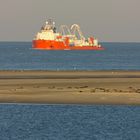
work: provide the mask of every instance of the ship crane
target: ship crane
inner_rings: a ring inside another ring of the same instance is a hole
[[[68,26],[66,25],[61,25],[60,27],[60,31],[61,35],[66,36],[67,36],[67,37],[72,35],[70,30]]]
[[[73,35],[74,35],[78,38],[79,35],[80,39],[80,40],[85,41],[85,37],[84,37],[79,25],[75,24],[74,23],[71,27],[71,31]],[[78,35],[77,37],[76,33],[77,31]]]

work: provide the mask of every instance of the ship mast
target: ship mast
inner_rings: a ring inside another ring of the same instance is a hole
[[[54,34],[56,32],[55,21],[54,23],[52,19],[48,19],[50,20],[46,21],[46,24],[40,29],[45,30],[53,30]]]

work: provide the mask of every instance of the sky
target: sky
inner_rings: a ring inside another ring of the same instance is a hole
[[[51,18],[55,21],[57,28],[62,24],[66,24],[70,26],[75,23],[80,25],[82,31],[86,37],[93,36],[99,39],[99,41],[106,42],[140,42],[140,0],[0,0],[0,41],[32,41],[36,33],[40,30],[41,26],[45,23],[46,20]]]

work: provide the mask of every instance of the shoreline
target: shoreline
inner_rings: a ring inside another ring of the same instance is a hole
[[[28,70],[0,70],[0,103],[16,103],[51,104],[80,104],[93,105],[91,104],[100,105],[140,105],[140,71],[124,71],[112,70],[106,71],[108,70],[100,71],[62,71]]]

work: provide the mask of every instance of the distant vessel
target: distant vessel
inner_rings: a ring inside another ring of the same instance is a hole
[[[42,26],[41,31],[37,33],[37,34],[32,42],[32,47],[35,49],[53,50],[104,50],[104,49],[99,43],[98,45],[98,40],[93,37],[90,37],[87,39],[86,40],[82,33],[80,29],[80,26],[76,24],[73,24],[70,29],[69,29],[67,25],[61,25],[60,28],[60,32],[57,32],[55,25],[55,22],[51,21],[53,20],[48,20],[44,26]]]

